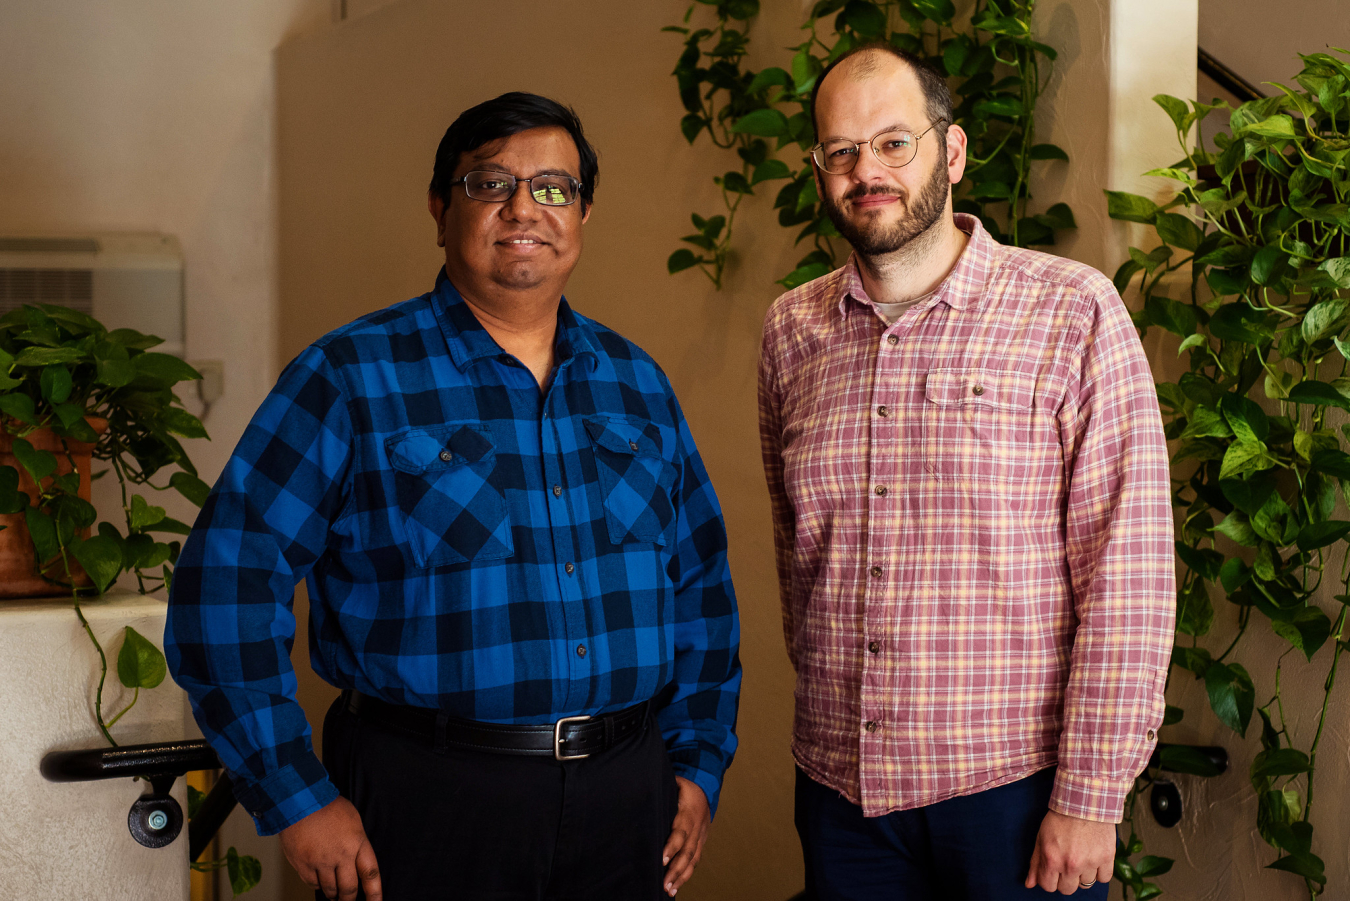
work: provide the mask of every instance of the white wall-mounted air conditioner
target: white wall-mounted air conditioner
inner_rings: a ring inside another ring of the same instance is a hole
[[[91,314],[110,329],[129,328],[165,339],[155,350],[183,357],[185,350],[183,257],[177,238],[155,233],[110,233],[85,236],[0,236],[0,316],[27,303],[54,303]]]

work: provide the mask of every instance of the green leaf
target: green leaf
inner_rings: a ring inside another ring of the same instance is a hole
[[[1338,257],[1324,260],[1318,268],[1326,272],[1335,283],[1341,288],[1350,289],[1350,257]]]
[[[750,112],[736,121],[733,127],[732,132],[764,137],[777,137],[789,134],[788,122],[785,115],[776,109],[766,108]]]
[[[37,450],[25,439],[16,437],[13,441],[13,453],[18,462],[26,469],[34,481],[39,484],[56,470],[57,462],[56,456],[47,451]]]
[[[1253,515],[1264,506],[1275,490],[1275,480],[1270,473],[1259,473],[1245,480],[1233,479],[1220,479],[1219,487],[1224,496],[1238,509],[1249,515]]]
[[[1338,298],[1321,302],[1315,305],[1306,313],[1301,326],[1301,335],[1308,344],[1312,344],[1338,330],[1336,326],[1345,313],[1350,301]]]
[[[770,87],[778,86],[788,90],[793,87],[792,79],[788,72],[780,67],[772,66],[758,72],[747,88],[747,93],[753,94]]]
[[[129,328],[120,328],[113,330],[107,334],[107,338],[129,349],[140,350],[146,350],[164,343],[164,339],[157,336],[144,334]]]
[[[1123,262],[1113,277],[1112,281],[1118,293],[1124,295],[1133,276],[1145,268],[1135,260],[1131,259]]]
[[[191,526],[170,517],[165,518],[148,527],[145,531],[152,532],[159,532],[186,535],[190,534],[191,530]]]
[[[1077,225],[1070,207],[1063,202],[1054,204],[1047,209],[1045,213],[1035,217],[1040,222],[1054,229],[1076,229]]]
[[[1190,350],[1197,347],[1208,346],[1208,340],[1206,335],[1197,333],[1189,336],[1180,343],[1177,353],[1178,357]]]
[[[1235,732],[1244,737],[1254,709],[1255,693],[1252,681],[1245,669],[1236,663],[1227,665],[1215,663],[1206,671],[1204,677],[1211,707],[1218,718]]]
[[[170,478],[169,485],[199,508],[203,506],[210,492],[210,486],[199,478],[186,472],[175,472]]]
[[[1330,635],[1331,623],[1325,613],[1315,606],[1300,608],[1287,618],[1272,618],[1271,629],[1295,647],[1303,651],[1309,660],[1324,643]]]
[[[1145,303],[1145,310],[1151,323],[1161,326],[1170,332],[1184,338],[1195,333],[1198,318],[1194,307],[1157,295],[1148,297]]]
[[[187,789],[188,811],[189,820],[196,816],[207,794],[188,784]]]
[[[733,170],[727,172],[722,176],[721,183],[723,188],[730,192],[745,194],[754,194],[748,181],[742,173]]]
[[[1251,266],[1251,278],[1257,284],[1263,286],[1269,286],[1275,283],[1286,271],[1288,267],[1288,257],[1278,246],[1272,245],[1261,248],[1253,258]]]
[[[1265,314],[1254,309],[1243,301],[1223,305],[1212,316],[1209,325],[1209,331],[1212,336],[1224,341],[1237,341],[1259,346],[1269,341],[1273,335],[1264,322]]]
[[[1153,101],[1166,111],[1178,130],[1184,133],[1190,127],[1192,114],[1188,105],[1185,101],[1166,94],[1159,94],[1152,97]]]
[[[1141,877],[1146,877],[1162,875],[1170,871],[1174,863],[1174,859],[1158,856],[1149,855],[1140,859],[1135,865],[1135,870]]]
[[[982,100],[976,103],[974,107],[974,114],[980,118],[986,118],[992,116],[1002,116],[1012,118],[1017,118],[1025,114],[1025,107],[1020,99],[1006,95],[1001,95]]]
[[[1233,432],[1224,416],[1216,410],[1203,406],[1197,406],[1188,418],[1188,425],[1179,438],[1209,437],[1227,438],[1233,436]]]
[[[699,259],[693,252],[686,248],[681,248],[672,253],[668,259],[668,272],[671,274],[693,267],[699,263]]]
[[[1201,677],[1212,663],[1212,657],[1208,651],[1200,647],[1173,646],[1171,657],[1172,663]]]
[[[1198,184],[1191,174],[1184,170],[1172,167],[1155,168],[1143,174],[1147,177],[1161,177],[1182,182],[1188,185],[1193,186]]]
[[[1231,539],[1236,543],[1246,547],[1256,547],[1258,540],[1247,515],[1235,510],[1213,528]]]
[[[864,0],[850,0],[842,14],[847,27],[855,31],[863,39],[873,39],[883,36],[886,30],[887,22],[886,13],[875,4]]]
[[[1261,751],[1253,760],[1250,773],[1252,777],[1268,777],[1300,774],[1309,771],[1309,759],[1305,753],[1291,748]]]
[[[1315,883],[1325,885],[1326,881],[1323,861],[1316,855],[1309,853],[1283,857],[1270,864],[1265,868],[1290,872],[1301,876]]]
[[[1163,726],[1173,725],[1181,721],[1184,716],[1184,710],[1179,707],[1171,705],[1165,705],[1165,713],[1163,721]]]
[[[1165,769],[1175,772],[1207,777],[1220,775],[1220,770],[1212,760],[1194,747],[1182,745],[1168,745],[1160,749],[1160,765]]]
[[[690,113],[682,117],[680,124],[681,132],[689,144],[693,143],[706,125],[706,121],[699,113]]]
[[[777,282],[788,290],[813,280],[829,273],[833,268],[829,263],[816,262],[799,267]]]
[[[21,366],[38,367],[75,362],[84,358],[85,354],[75,348],[65,347],[25,347],[15,358],[15,364]]]
[[[122,568],[122,548],[113,540],[101,534],[74,544],[70,551],[93,581],[100,594],[106,591],[116,578]],[[129,687],[135,686],[123,680]]]
[[[1232,478],[1251,472],[1270,468],[1276,462],[1268,455],[1266,446],[1260,441],[1243,441],[1239,440],[1230,445],[1223,458],[1220,471],[1220,479]]]
[[[1238,558],[1230,558],[1220,567],[1219,580],[1223,586],[1226,593],[1231,596],[1250,578],[1251,572],[1245,562]]]
[[[229,847],[227,854],[227,871],[234,896],[248,892],[258,884],[261,878],[262,870],[260,862],[257,858],[249,855],[240,855],[234,847]]]
[[[1288,400],[1301,404],[1324,406],[1334,406],[1344,409],[1350,410],[1350,400],[1333,386],[1327,383],[1313,380],[1306,380],[1293,386],[1288,393]]]
[[[1324,473],[1338,479],[1350,480],[1350,456],[1340,450],[1327,450],[1314,451],[1311,458],[1311,470]]]
[[[1168,244],[1194,252],[1204,237],[1199,227],[1191,220],[1183,215],[1167,212],[1158,212],[1155,216],[1154,224],[1161,239]]]
[[[1253,134],[1276,139],[1292,139],[1296,137],[1292,119],[1288,115],[1278,114],[1263,120],[1252,123],[1243,128],[1237,130],[1235,137],[1239,134]]]
[[[166,517],[166,510],[162,507],[150,506],[140,494],[132,496],[129,510],[130,522],[130,528],[134,531],[143,531],[150,526],[160,522]]]
[[[955,8],[951,0],[911,0],[913,7],[920,13],[930,20],[944,24],[949,24],[955,14]]]
[[[1187,635],[1200,636],[1207,634],[1211,627],[1214,619],[1214,610],[1203,580],[1195,579],[1190,582],[1189,587],[1178,591],[1177,631]]]
[[[96,360],[96,381],[100,384],[112,387],[121,387],[130,383],[136,374],[133,364],[129,361],[109,360]]]
[[[34,424],[38,421],[32,399],[27,394],[5,394],[0,396],[0,411],[14,419],[25,423]]]
[[[790,178],[792,173],[785,163],[777,159],[767,159],[754,169],[751,180],[752,185],[766,180]]]
[[[1344,521],[1331,520],[1323,522],[1309,524],[1300,531],[1297,540],[1300,550],[1309,551],[1329,545],[1341,540],[1350,530],[1350,522]]]
[[[1158,211],[1157,205],[1150,199],[1130,193],[1107,190],[1108,208],[1108,215],[1114,219],[1151,224]]]
[[[58,541],[56,525],[50,516],[33,506],[24,507],[25,522],[29,530],[39,564],[44,564],[60,554],[60,545]]]
[[[1069,156],[1063,149],[1054,144],[1046,143],[1033,145],[1028,152],[1028,158],[1032,160],[1056,160],[1069,161]]]
[[[40,384],[43,397],[54,406],[64,403],[70,396],[73,385],[70,371],[64,366],[59,364],[46,367],[41,371]]]
[[[152,689],[162,683],[167,673],[166,661],[161,651],[152,643],[131,627],[127,625],[123,643],[118,655],[117,666],[119,681],[128,688],[143,688]]]

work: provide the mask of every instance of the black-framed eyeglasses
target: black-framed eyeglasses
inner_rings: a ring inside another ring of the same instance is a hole
[[[486,202],[505,202],[513,196],[519,183],[528,183],[530,196],[538,203],[550,206],[570,205],[579,198],[580,181],[566,175],[546,174],[527,179],[519,178],[508,173],[493,171],[471,171],[451,184],[464,184],[467,196],[473,199]]]
[[[899,168],[911,163],[917,154],[919,140],[946,120],[940,117],[922,133],[917,136],[907,130],[887,130],[864,142],[852,142],[841,138],[819,143],[810,149],[811,156],[818,167],[829,174],[846,174],[855,168],[862,146],[869,145],[875,156],[883,165],[893,168]]]

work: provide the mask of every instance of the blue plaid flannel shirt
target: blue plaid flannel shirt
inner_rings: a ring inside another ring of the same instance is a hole
[[[668,380],[650,357],[616,333],[560,305],[555,377],[542,395],[530,371],[501,350],[442,274],[432,293],[363,317],[315,342],[290,364],[247,428],[196,522],[177,564],[165,634],[167,661],[206,736],[236,780],[236,794],[263,834],[273,834],[334,800],[338,793],[314,753],[289,656],[296,626],[291,606],[295,583],[305,577],[311,602],[310,660],[325,681],[393,703],[426,707],[481,721],[538,724],[568,716],[616,711],[656,696],[659,722],[675,772],[699,784],[715,810],[722,779],[736,748],[734,729],[741,676],[738,622],[720,506]]]

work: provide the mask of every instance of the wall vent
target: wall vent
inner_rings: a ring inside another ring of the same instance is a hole
[[[55,303],[93,315],[111,329],[130,328],[165,339],[155,350],[182,356],[185,350],[183,264],[181,249],[175,237],[158,234],[109,234],[93,236],[0,236],[0,316],[27,303]]]

